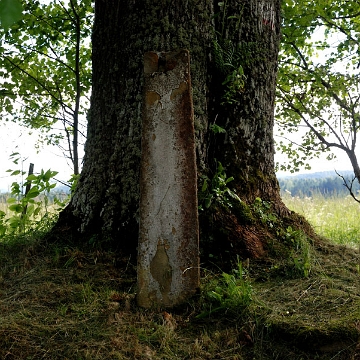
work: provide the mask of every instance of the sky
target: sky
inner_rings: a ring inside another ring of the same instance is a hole
[[[46,171],[50,169],[60,173],[55,178],[65,182],[70,179],[72,172],[70,165],[66,160],[59,149],[54,146],[45,146],[38,151],[35,147],[39,134],[37,131],[32,131],[32,134],[29,134],[29,130],[14,123],[0,123],[0,192],[8,192],[13,181],[21,182],[21,176],[11,176],[7,169],[28,171],[30,163],[34,163],[34,174],[39,173],[42,169]],[[12,162],[10,155],[18,151],[21,160],[17,165]]]

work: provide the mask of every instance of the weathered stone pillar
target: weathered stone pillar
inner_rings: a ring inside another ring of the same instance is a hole
[[[141,191],[140,210],[140,224],[138,254],[138,305],[145,307],[160,306],[171,307],[184,301],[195,292],[199,285],[199,267],[198,224],[195,149],[193,115],[189,62],[189,52],[185,50],[166,53],[147,52],[144,57],[145,89],[143,111],[141,173],[140,187]]]

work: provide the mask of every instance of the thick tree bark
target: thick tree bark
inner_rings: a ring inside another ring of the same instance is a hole
[[[138,226],[140,146],[143,87],[143,54],[148,51],[170,51],[181,48],[188,49],[190,53],[197,150],[198,178],[205,174],[211,177],[216,168],[216,161],[221,161],[228,177],[233,176],[235,180],[231,184],[244,203],[251,204],[257,197],[273,203],[278,212],[284,214],[287,210],[280,200],[279,189],[274,170],[274,142],[273,138],[274,102],[280,30],[280,0],[225,0],[226,10],[218,7],[218,1],[202,0],[175,1],[167,0],[126,0],[95,0],[95,22],[93,32],[93,88],[83,169],[77,189],[67,209],[62,213],[57,228],[116,241],[122,250],[134,250],[137,244]],[[263,252],[262,235],[265,230],[257,230],[247,225],[237,213],[218,207],[214,212],[205,212],[201,218],[201,227],[211,231],[215,228],[228,228],[225,244],[252,256],[261,256]],[[214,59],[213,42],[216,37],[216,28],[228,40],[243,49],[243,66],[246,77],[245,85],[241,92],[236,92],[233,104],[222,104],[224,92],[223,78]],[[216,123],[226,130],[226,134],[213,134],[209,129],[209,125]],[[238,16],[238,21],[234,22],[228,16]],[[203,230],[203,238],[210,234]]]

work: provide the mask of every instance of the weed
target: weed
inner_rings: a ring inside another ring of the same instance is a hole
[[[262,200],[261,198],[257,197],[255,200],[254,204],[252,206],[254,213],[260,220],[263,224],[267,224],[270,228],[273,228],[276,223],[278,222],[278,218],[277,217],[274,213],[271,208],[271,203]]]
[[[290,225],[286,230],[282,237],[284,242],[290,246],[290,261],[292,261],[293,268],[293,272],[295,276],[299,275],[301,276],[308,277],[310,273],[311,269],[312,259],[311,246],[307,238],[303,232],[299,230],[293,230]]]
[[[7,215],[4,211],[0,211],[0,238],[5,236],[7,234],[15,234],[24,233],[30,229],[47,226],[48,221],[53,219],[52,218],[48,211],[48,199],[47,195],[57,184],[51,184],[50,181],[57,173],[57,172],[49,170],[45,172],[41,169],[41,173],[37,175],[32,174],[27,177],[24,186],[16,182],[13,182],[11,188],[11,196],[7,200],[10,215]],[[38,221],[42,211],[46,211],[42,216],[43,222]],[[18,171],[9,170],[14,176],[18,174]],[[23,193],[23,186],[27,187],[26,193]],[[41,200],[39,196],[44,194]]]
[[[241,262],[238,258],[237,268],[233,270],[231,274],[223,272],[220,276],[213,277],[209,283],[205,287],[203,291],[205,295],[206,302],[204,303],[205,309],[196,317],[203,318],[214,314],[225,313],[232,313],[238,315],[242,313],[252,302],[253,289],[248,279],[247,278],[246,271],[243,267]]]
[[[216,15],[221,17],[221,30],[217,32],[213,42],[213,53],[216,66],[224,78],[222,84],[225,88],[224,94],[222,97],[222,105],[227,104],[234,104],[238,102],[237,95],[244,92],[246,77],[241,63],[244,61],[242,48],[233,42],[229,37],[229,29],[234,26],[233,32],[236,33],[239,27],[242,14],[242,8],[239,16],[228,16],[227,11],[227,1],[218,2],[221,11]]]
[[[228,184],[235,179],[232,177],[227,178],[225,171],[221,163],[218,161],[216,171],[211,181],[208,176],[203,175],[202,178],[203,182],[199,196],[199,210],[207,209],[213,204],[218,204],[222,206],[228,207],[232,207],[233,200],[242,202],[235,192],[229,188]]]

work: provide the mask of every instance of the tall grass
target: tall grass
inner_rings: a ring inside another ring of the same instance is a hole
[[[359,220],[360,204],[353,200],[349,195],[345,196],[334,194],[325,197],[320,193],[315,193],[310,197],[294,197],[289,193],[284,193],[283,200],[288,208],[304,216],[313,226],[317,233],[326,237],[335,243],[347,245],[356,247],[360,246],[360,224]]]
[[[360,209],[360,204],[356,202],[349,196],[344,196],[336,193],[325,196],[318,192],[309,197],[292,196],[289,192],[285,192],[282,196],[284,202],[288,208],[304,216],[312,225],[318,234],[326,237],[335,243],[357,247],[360,247],[360,223],[359,219]],[[0,209],[9,215],[8,205],[6,200],[9,195],[1,194],[0,201]],[[44,213],[47,211],[51,213],[56,212],[56,205],[50,202],[48,208],[44,209]]]

